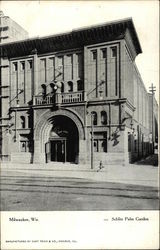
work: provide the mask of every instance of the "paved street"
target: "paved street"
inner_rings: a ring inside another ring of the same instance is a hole
[[[131,210],[152,209],[150,210],[158,209],[158,196],[157,187],[147,185],[147,184],[143,185],[120,183],[113,178],[108,181],[103,180],[101,181],[97,179],[100,177],[105,176],[105,172],[97,173],[81,171],[81,172],[49,170],[35,170],[30,168],[29,170],[15,169],[2,169],[1,174],[1,211],[44,211],[67,210]],[[150,168],[145,168],[153,174],[158,170],[152,167]],[[115,170],[113,166],[111,167],[113,174]],[[138,171],[131,168],[129,171]],[[124,168],[125,172],[128,170]],[[109,171],[111,177],[111,170],[110,172]]]

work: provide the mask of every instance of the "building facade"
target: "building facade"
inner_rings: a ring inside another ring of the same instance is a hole
[[[22,28],[22,27],[9,17],[4,15],[4,14],[1,10],[0,12],[0,44],[16,41],[16,40],[20,40],[27,39],[28,37],[28,32]]]
[[[151,136],[149,95],[146,90],[135,63],[135,57],[142,52],[132,19],[122,20],[91,27],[75,30],[69,33],[27,40],[1,45],[1,55],[2,63],[1,68],[2,102],[1,127],[2,131],[1,148],[1,159],[13,162],[30,163],[67,162],[81,164],[88,164],[93,160],[94,164],[101,161],[105,164],[123,164],[134,161],[148,155],[152,152],[152,140]]]

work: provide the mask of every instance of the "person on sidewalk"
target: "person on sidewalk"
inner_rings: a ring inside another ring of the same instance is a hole
[[[100,161],[99,166],[97,172],[99,172],[103,167],[104,169],[103,163],[102,165],[102,161]]]

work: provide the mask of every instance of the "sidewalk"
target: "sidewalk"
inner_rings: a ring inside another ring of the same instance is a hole
[[[140,185],[158,187],[159,175],[159,168],[154,166],[149,165],[129,164],[126,166],[118,166],[112,165],[105,167],[97,173],[98,166],[93,169],[90,169],[90,166],[84,165],[79,165],[67,163],[63,164],[64,163],[59,163],[39,164],[41,165],[35,164],[17,164],[3,163],[1,166],[1,171],[14,171],[19,173],[24,173],[27,175],[45,176],[60,177],[75,178],[79,178],[88,179],[94,181],[123,183],[127,184]]]

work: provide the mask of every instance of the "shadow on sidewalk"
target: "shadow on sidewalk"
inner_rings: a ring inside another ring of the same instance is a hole
[[[158,166],[158,154],[154,154],[152,155],[151,155],[144,159],[142,159],[139,161],[134,163],[134,164],[141,165],[147,165]]]

